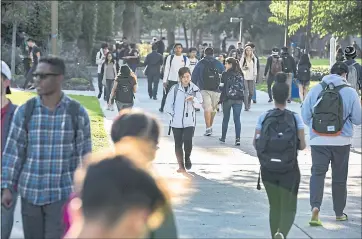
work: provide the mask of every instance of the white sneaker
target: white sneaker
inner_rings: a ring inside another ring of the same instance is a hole
[[[110,110],[113,111],[114,111],[114,105],[111,105]]]

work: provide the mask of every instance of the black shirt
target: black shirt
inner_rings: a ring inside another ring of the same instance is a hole
[[[35,45],[32,48],[31,53],[33,61],[32,62],[32,66],[34,69],[37,65],[39,60],[37,54],[38,53],[40,53],[41,52],[39,47]]]
[[[139,62],[139,55],[138,58],[131,58],[127,60],[127,63],[130,64],[138,64]],[[137,50],[135,49],[131,49],[131,50],[128,55],[129,56],[135,56],[136,52],[138,56],[138,54],[139,54]]]

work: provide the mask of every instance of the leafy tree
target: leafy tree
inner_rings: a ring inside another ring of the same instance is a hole
[[[111,40],[114,34],[113,29],[114,31],[114,19],[115,1],[98,1],[98,16],[102,16],[98,18],[97,24],[96,39],[103,41],[107,41]]]
[[[81,35],[79,36],[78,43],[80,46],[81,51],[84,56],[91,60],[89,56],[90,56],[93,51],[96,34],[97,30],[98,14],[98,3],[95,1],[83,1],[82,4],[82,11],[83,11],[81,23],[80,22],[81,30]]]
[[[84,3],[77,1],[59,1],[58,10],[58,23],[59,33],[62,37],[63,40],[68,42],[75,41],[78,39],[82,32],[82,26],[81,22],[82,22],[84,10],[83,12]]]
[[[313,0],[312,17],[312,33],[318,34],[322,37],[330,33],[338,37],[345,37],[349,35],[360,35],[361,21],[356,19],[361,19],[361,2],[357,0],[345,1],[335,1]],[[289,31],[289,35],[295,34],[298,30],[307,26],[308,16],[308,7],[309,1],[290,1],[290,11],[289,15],[290,17]],[[270,11],[272,12],[273,16],[269,18],[269,21],[281,25],[285,25],[287,1],[273,0],[270,6]]]

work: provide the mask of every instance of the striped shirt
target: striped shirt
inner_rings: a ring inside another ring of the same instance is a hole
[[[71,115],[67,112],[67,108],[72,99],[63,94],[60,102],[53,112],[41,103],[40,97],[37,97],[34,109],[28,125],[28,134],[23,123],[25,115],[25,105],[19,106],[15,113],[2,159],[2,177],[1,188],[7,188],[13,190],[18,185],[18,190],[22,198],[26,199],[30,203],[40,206],[68,199],[72,191],[73,177],[74,172],[81,161],[84,155],[91,152],[92,147],[91,143],[90,122],[88,115],[85,109],[81,106],[79,110],[78,121],[78,127],[76,137],[73,128]]]

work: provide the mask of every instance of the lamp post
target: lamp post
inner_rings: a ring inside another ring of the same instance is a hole
[[[336,40],[333,35],[330,40],[330,67],[331,69],[334,64],[335,64],[336,60]]]
[[[57,46],[58,28],[58,1],[51,1],[51,37],[52,53],[53,55],[57,55]]]
[[[243,45],[242,39],[243,23],[243,18],[241,17],[237,18],[230,18],[230,22],[233,23],[238,22],[239,24],[239,40],[242,44]]]

